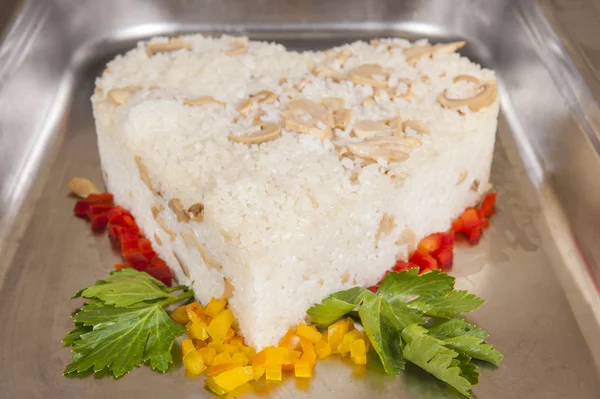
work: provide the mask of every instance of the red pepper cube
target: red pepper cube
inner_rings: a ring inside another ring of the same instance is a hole
[[[376,285],[368,287],[368,291],[369,290],[374,293],[376,293],[378,289],[378,287],[379,286]]]
[[[123,208],[119,206],[115,206],[109,211],[108,215],[109,223],[116,224],[120,224],[120,222],[123,216],[127,214],[127,211]]]
[[[113,204],[113,195],[109,193],[101,193],[99,194],[89,194],[86,199],[90,205],[102,204],[111,205]]]
[[[151,243],[148,239],[144,238],[140,238],[138,242],[138,246],[140,251],[148,260],[152,260],[155,256],[156,254],[152,247]]]
[[[481,235],[481,228],[477,227],[470,230],[466,233],[467,237],[467,238],[471,244],[476,244],[480,241]]]
[[[139,271],[144,271],[148,269],[149,267],[149,260],[140,252],[131,252],[133,253],[128,253],[126,257],[125,255],[125,260],[135,269]]]
[[[441,249],[434,255],[438,263],[441,270],[445,272],[449,271],[451,269],[453,262],[453,254],[452,249],[444,248],[442,249]]]
[[[464,229],[468,231],[475,228],[479,228],[481,225],[481,221],[477,211],[475,208],[467,208],[460,217],[463,223]]]
[[[487,229],[489,226],[490,225],[489,220],[487,217],[483,217],[481,220],[481,224],[483,229]]]
[[[418,249],[428,253],[434,252],[440,248],[442,241],[442,233],[433,233],[426,237],[421,240],[418,245]]]
[[[147,273],[162,282],[167,286],[171,286],[171,282],[173,277],[172,274],[171,270],[167,267],[160,267],[156,268],[151,268],[145,271]]]
[[[168,267],[166,263],[163,259],[158,256],[154,256],[151,261],[150,264],[150,268],[157,268],[164,267]]]
[[[454,245],[454,234],[450,233],[442,233],[441,244],[440,249],[445,249],[447,248],[452,249]]]
[[[90,206],[88,202],[84,200],[78,200],[75,205],[74,208],[74,214],[79,217],[83,217],[87,218],[88,217],[88,213],[90,209]]]
[[[409,259],[410,262],[416,264],[419,268],[421,273],[428,270],[434,270],[438,268],[436,259],[426,252],[419,249],[417,249],[411,256]]]
[[[393,271],[398,272],[404,271],[409,269],[410,267],[410,263],[405,261],[399,260],[398,260],[393,268]]]
[[[106,214],[107,218],[107,222],[108,220],[108,213],[111,209],[112,207],[111,205],[101,204],[94,204],[90,205],[90,214],[93,215],[102,214]]]
[[[116,270],[120,270],[127,267],[132,267],[127,263],[118,263],[114,264],[114,269]]]
[[[124,226],[133,227],[137,227],[137,225],[134,220],[132,216],[129,214],[125,214],[122,219],[123,223]]]
[[[98,215],[93,215],[91,218],[91,225],[92,229],[96,230],[100,230],[105,228],[108,222],[108,219],[106,214],[100,214]]]
[[[463,220],[462,220],[460,216],[459,218],[452,222],[451,226],[451,230],[453,234],[459,233],[464,231],[464,229],[465,229]]]
[[[110,220],[110,216],[108,216],[109,221],[108,228],[108,232],[111,237],[115,238],[119,238],[121,234],[121,233],[124,229],[122,226],[111,224]]]
[[[497,196],[497,193],[490,193],[486,194],[481,203],[480,208],[483,213],[484,216],[488,217],[494,213],[495,208],[495,204]]]

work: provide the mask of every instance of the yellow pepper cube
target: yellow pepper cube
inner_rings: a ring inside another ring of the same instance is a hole
[[[232,357],[231,356],[228,352],[224,351],[225,352],[218,353],[213,359],[213,365],[216,365],[226,363],[233,363]]]
[[[349,325],[345,320],[341,320],[333,324],[328,327],[327,335],[328,341],[333,353],[338,352],[338,347],[342,342],[344,336],[348,331]]]
[[[316,363],[316,354],[312,343],[308,340],[302,337],[301,337],[300,341],[301,341],[302,352],[301,359],[308,361],[310,365],[314,366]]]
[[[342,357],[344,357],[349,353],[350,349],[349,345],[347,345],[342,343],[338,345],[337,349],[337,353],[341,354]]]
[[[366,345],[364,340],[362,339],[357,339],[350,344],[350,348],[351,356],[358,356],[365,355],[366,353]]]
[[[239,352],[237,353],[232,354],[232,361],[240,366],[245,367],[243,366],[248,366],[249,362],[249,359],[242,353]]]
[[[213,377],[219,375],[224,372],[240,366],[235,363],[231,362],[232,363],[213,364],[211,367],[210,366],[206,372],[206,376]]]
[[[230,370],[224,372],[214,377],[213,379],[215,383],[226,391],[229,392],[249,381],[253,379],[254,375],[253,370],[251,366],[244,367],[237,367]]]
[[[199,375],[207,368],[203,361],[202,356],[195,350],[188,353],[183,359],[184,366],[187,373],[193,376]]]
[[[308,378],[312,377],[312,371],[313,367],[312,366],[307,360],[303,359],[297,359],[293,361],[294,367],[294,373],[296,377],[299,377]]]
[[[315,326],[308,326],[301,322],[300,322],[297,329],[297,335],[304,338],[308,340],[313,344],[318,343],[322,339],[322,335]]]
[[[203,348],[197,349],[198,353],[202,355],[205,365],[209,366],[213,365],[213,361],[216,356],[216,350],[213,348],[205,347]]]
[[[226,333],[223,339],[226,342],[230,342],[230,341],[234,336],[235,338],[235,331],[231,328],[229,328]]]
[[[242,337],[236,336],[234,337],[232,337],[229,342],[230,344],[238,346],[239,349],[240,347],[240,351],[244,346],[244,342]]]
[[[259,366],[253,366],[254,378],[255,380],[259,380],[265,373],[266,371],[265,367]]]
[[[183,339],[181,342],[182,352],[182,356],[184,357],[189,353],[194,350],[195,350],[195,347],[191,339]]]
[[[215,316],[208,326],[208,333],[213,340],[223,340],[227,333],[234,319],[232,312],[228,308]]]
[[[195,349],[198,350],[202,348],[204,348],[208,345],[206,341],[201,340],[197,339],[196,339],[194,340],[193,340],[195,345]]]
[[[206,386],[214,393],[219,396],[226,394],[227,392],[226,390],[219,386],[215,383],[214,378],[206,378],[205,381]]]
[[[225,343],[224,346],[225,351],[232,355],[241,351],[239,349],[236,345],[233,345]]]
[[[185,325],[189,320],[188,314],[186,308],[186,306],[181,306],[176,309],[170,314],[171,318],[177,323],[183,325]]]
[[[265,370],[266,380],[275,381],[281,381],[282,379],[282,365],[280,364],[270,364],[265,367]]]
[[[300,349],[300,338],[298,334],[292,330],[288,330],[277,346],[279,347],[283,347],[292,350],[296,350]]]
[[[227,303],[226,300],[222,299],[217,299],[213,297],[205,308],[204,311],[208,316],[214,317],[222,311],[225,307]]]
[[[253,358],[253,366],[264,366],[273,365],[292,364],[291,360],[289,350],[285,348],[269,346],[264,348],[261,352],[257,353]]]
[[[342,343],[349,346],[351,343],[358,339],[364,339],[366,335],[362,332],[358,330],[352,330],[345,334],[342,340]]]
[[[203,309],[201,305],[197,302],[193,302],[193,303],[186,305],[185,304],[185,308],[189,321],[193,321],[200,320],[205,322],[204,310]]]
[[[186,328],[187,326],[187,334],[189,338],[194,339],[205,340],[209,337],[207,326],[203,321],[199,320],[194,320],[196,321],[191,321],[187,323]]]
[[[225,350],[224,342],[220,340],[213,340],[207,344],[209,348],[213,348],[215,349],[217,354],[224,352]]]
[[[240,351],[246,355],[249,359],[253,359],[253,358],[256,354],[256,350],[252,347],[242,346],[240,349]]]
[[[323,359],[331,355],[332,350],[328,342],[327,342],[323,339],[322,339],[317,343],[315,344],[314,349],[318,359]]]
[[[367,362],[367,356],[365,355],[362,355],[358,356],[351,356],[351,360],[357,365],[365,365]]]
[[[291,350],[290,351],[290,358],[292,361],[301,357],[302,353],[301,351]]]

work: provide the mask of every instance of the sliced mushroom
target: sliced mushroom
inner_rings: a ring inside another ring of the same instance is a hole
[[[275,140],[277,138],[281,135],[281,128],[278,124],[270,122],[263,122],[261,126],[259,131],[253,133],[242,135],[237,135],[229,134],[228,137],[231,141],[236,142],[248,144],[258,144],[264,142]]]
[[[375,88],[384,88],[388,86],[387,80],[389,76],[389,74],[381,65],[377,64],[363,64],[349,71],[349,76],[352,81],[357,84],[362,84],[369,85]],[[376,78],[378,76],[384,77],[381,80]]]
[[[333,127],[343,129],[345,129],[347,125],[350,121],[351,120],[352,114],[351,110],[347,109],[338,109],[333,111]]]
[[[354,123],[352,131],[355,136],[363,139],[375,136],[379,134],[386,133],[390,133],[390,127],[383,122],[368,120],[361,120]]]
[[[72,193],[78,197],[83,198],[87,198],[91,194],[99,194],[100,190],[89,180],[84,178],[76,178],[69,179],[67,186]]]
[[[335,111],[336,110],[343,109],[345,106],[345,101],[343,98],[337,97],[325,97],[320,100],[321,104],[327,108],[327,109]]]
[[[178,198],[173,198],[168,201],[168,205],[169,207],[174,213],[178,222],[189,222],[190,218],[189,216],[184,209],[180,199]]]
[[[402,127],[403,131],[406,131],[407,127],[413,130],[418,134],[428,134],[431,132],[418,120],[414,119],[410,119],[406,121],[404,121]]]
[[[361,142],[348,144],[346,146],[349,152],[359,157],[374,160],[383,159],[389,162],[401,162],[407,160],[409,157],[410,151],[415,147],[415,143],[402,137],[392,136],[375,136]]]
[[[424,57],[431,57],[437,52],[441,52],[450,54],[463,47],[467,43],[464,41],[460,41],[458,42],[454,42],[441,44],[421,46],[416,46],[405,48],[403,51],[407,64],[414,66],[418,61],[420,59]]]
[[[484,83],[479,89],[479,92],[474,96],[462,99],[452,99],[447,97],[447,90],[438,97],[438,101],[444,108],[456,108],[467,105],[471,111],[476,112],[483,108],[490,106],[495,102],[497,95],[496,83],[492,81]]]
[[[172,52],[183,49],[191,50],[192,49],[190,44],[180,38],[170,39],[168,42],[154,42],[146,44],[146,52],[148,56],[152,56],[158,53],[167,52]]]
[[[245,115],[252,110],[254,103],[258,103],[271,104],[275,102],[277,98],[273,92],[266,90],[261,90],[240,103],[237,108],[240,113]]]
[[[201,107],[202,106],[210,104],[216,104],[224,107],[226,104],[213,98],[212,96],[201,96],[196,98],[190,99],[185,99],[183,102],[185,105]]]
[[[124,104],[127,100],[133,93],[141,90],[143,88],[140,86],[134,85],[130,85],[122,88],[114,88],[108,91],[107,96],[114,102],[119,105]]]
[[[188,213],[192,214],[191,220],[197,222],[201,222],[203,221],[204,213],[204,205],[201,203],[195,203],[188,208]]]

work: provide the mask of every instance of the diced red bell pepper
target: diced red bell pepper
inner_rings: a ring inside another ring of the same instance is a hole
[[[467,208],[460,217],[463,223],[464,229],[468,231],[469,230],[480,227],[481,225],[481,221],[477,211],[475,208]]]
[[[477,227],[470,230],[466,233],[467,237],[467,238],[471,244],[476,244],[480,241],[481,235],[481,228]]]
[[[149,261],[153,259],[154,258],[156,254],[152,247],[151,243],[148,239],[144,238],[140,238],[138,242],[138,246],[140,251]]]
[[[134,220],[132,216],[129,214],[127,214],[123,216],[122,221],[124,226],[133,227],[137,227],[137,225]]]
[[[481,220],[481,226],[483,229],[487,229],[489,226],[489,219],[487,217],[483,217]]]
[[[440,248],[443,249],[449,248],[452,249],[454,245],[454,235],[451,233],[442,233],[441,245]]]
[[[411,266],[412,265],[408,262],[402,260],[398,260],[393,268],[393,271],[398,272],[404,271],[409,269]]]
[[[108,215],[109,223],[117,225],[121,224],[122,217],[128,213],[125,209],[119,206],[115,206],[109,211]]]
[[[98,215],[93,215],[91,218],[91,226],[93,230],[100,230],[105,228],[108,222],[107,214],[100,214]]]
[[[79,217],[83,217],[87,218],[90,207],[89,203],[85,200],[78,200],[75,205],[74,208],[74,214]]]
[[[488,217],[494,213],[495,208],[495,204],[497,196],[497,193],[490,193],[486,194],[481,203],[480,208],[482,211],[484,216]]]
[[[127,267],[132,267],[127,263],[118,263],[114,264],[114,269],[116,270],[120,270]]]
[[[411,256],[409,259],[410,262],[416,264],[419,268],[421,273],[428,270],[434,270],[438,268],[436,259],[426,252],[419,249],[417,249]]]
[[[374,293],[376,293],[378,289],[378,287],[379,286],[376,285],[368,287],[368,291],[369,290]]]
[[[89,194],[86,199],[86,200],[90,205],[103,204],[112,205],[113,203],[113,195],[109,193],[102,193],[98,194]]]
[[[452,222],[451,226],[451,230],[453,234],[459,233],[463,231],[464,231],[464,225],[463,221],[460,217],[458,218]]]
[[[146,271],[149,267],[150,262],[149,261],[141,252],[133,252],[128,254],[125,258],[126,261],[135,269],[139,271]]]
[[[107,221],[108,219],[108,212],[112,209],[112,205],[102,204],[92,204],[94,205],[90,205],[90,215],[105,214],[107,215]]]
[[[110,215],[109,217],[108,232],[111,237],[115,238],[119,238],[121,234],[121,233],[125,228],[121,226],[112,224],[110,222]]]
[[[150,268],[157,268],[164,267],[168,267],[166,263],[163,259],[158,256],[154,256],[151,261],[150,264]]]
[[[453,250],[450,248],[443,248],[436,252],[434,256],[438,262],[439,266],[442,271],[446,272],[450,270],[453,263]]]
[[[159,267],[155,268],[151,268],[144,271],[165,284],[165,285],[170,286],[171,286],[171,282],[173,277],[172,274],[171,270],[167,267]]]
[[[433,233],[426,237],[421,240],[418,245],[418,249],[428,253],[434,252],[440,248],[442,241],[442,233]]]

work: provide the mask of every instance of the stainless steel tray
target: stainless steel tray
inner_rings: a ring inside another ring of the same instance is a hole
[[[382,36],[429,37],[433,40],[467,39],[466,55],[498,72],[502,108],[492,176],[499,198],[499,210],[479,247],[459,248],[454,271],[460,284],[490,301],[471,318],[491,333],[491,341],[507,356],[499,369],[485,369],[475,392],[479,398],[600,398],[600,381],[597,361],[600,357],[600,297],[594,281],[600,277],[600,172],[599,107],[555,35],[533,3],[527,1],[369,0],[240,1],[42,0],[23,2],[0,46],[0,321],[0,398],[177,397],[211,397],[203,389],[202,379],[186,379],[180,367],[163,376],[142,368],[121,380],[103,379],[68,380],[60,375],[70,355],[59,343],[70,327],[69,315],[76,303],[68,298],[78,289],[106,275],[117,258],[105,236],[92,235],[87,224],[71,216],[73,203],[65,191],[68,178],[78,174],[102,181],[90,103],[94,80],[106,61],[132,46],[136,40],[154,35],[198,31],[210,33],[243,32],[253,38],[278,41],[293,49],[318,49],[348,41]],[[363,378],[353,374],[352,367],[337,360],[318,365],[317,374],[307,389],[297,389],[294,379],[269,387],[269,392],[258,395],[272,397],[420,398],[449,396],[443,386],[412,370],[395,379],[370,371]]]

